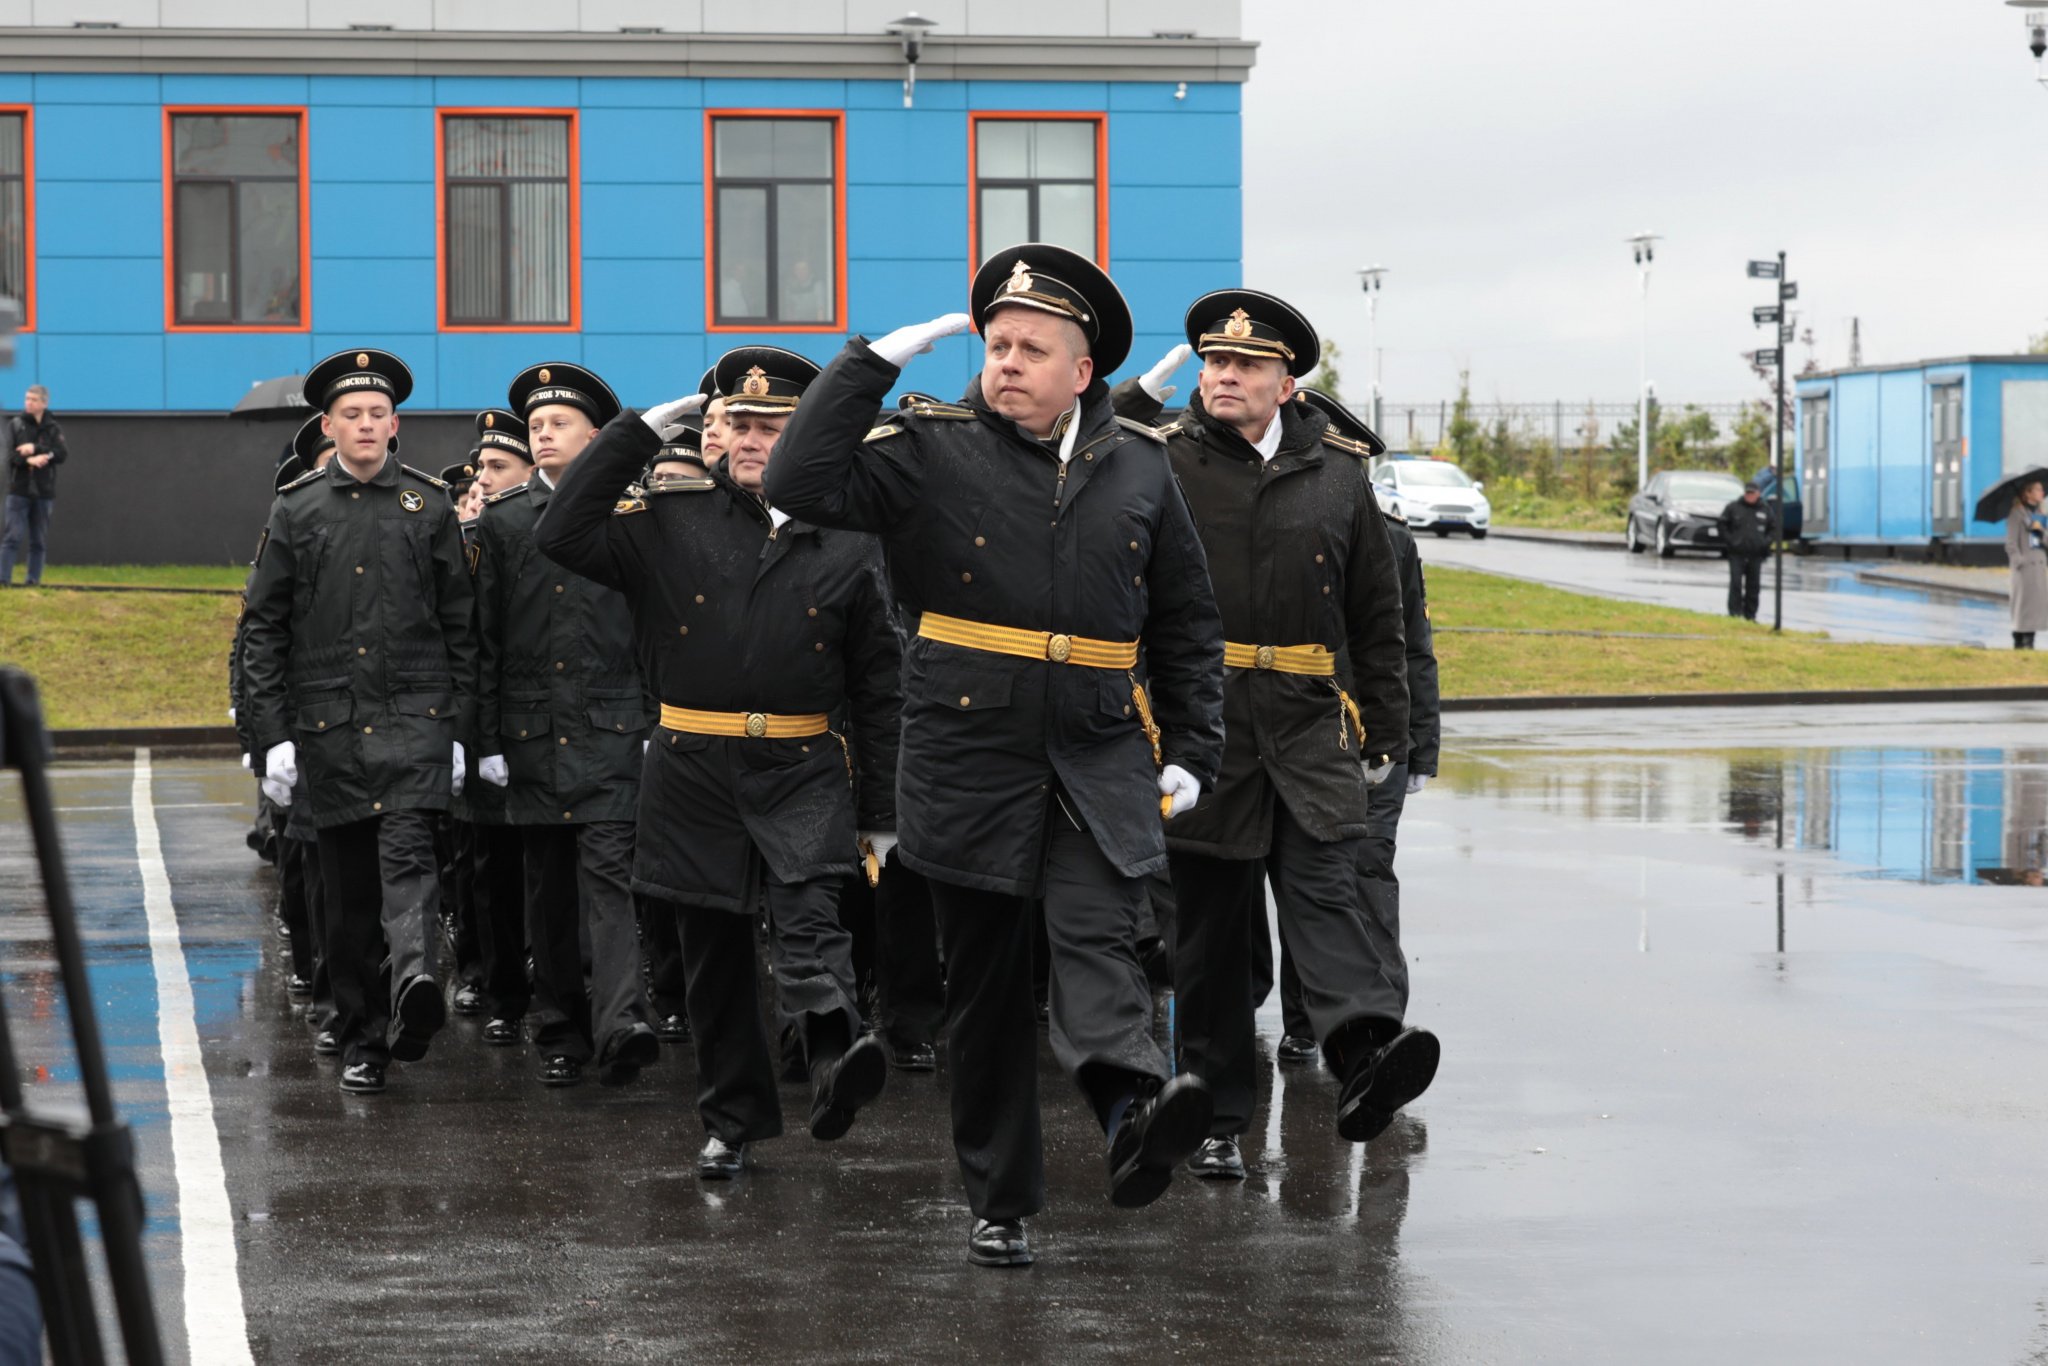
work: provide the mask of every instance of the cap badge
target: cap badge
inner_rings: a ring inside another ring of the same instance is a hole
[[[1226,322],[1223,331],[1226,336],[1235,339],[1241,339],[1251,336],[1253,329],[1252,322],[1248,314],[1241,308],[1233,311]]]
[[[355,358],[355,363],[358,368],[366,368],[369,364],[370,359],[367,353],[359,352]]]
[[[487,412],[484,416],[484,424],[487,429],[495,428],[495,414]]]
[[[1014,266],[1010,277],[1003,287],[1002,293],[1017,293],[1031,290],[1035,283],[1024,262],[1020,259]]]
[[[465,464],[463,468],[464,477],[474,477],[476,473],[474,466]]]
[[[543,367],[537,371],[537,377],[540,382],[545,384],[551,382],[551,371],[547,368]]]
[[[400,505],[406,512],[419,512],[425,506],[423,496],[416,491],[409,489],[402,491],[399,498]]]
[[[770,390],[769,381],[761,367],[755,366],[747,371],[741,386],[742,393],[747,396],[766,396]]]

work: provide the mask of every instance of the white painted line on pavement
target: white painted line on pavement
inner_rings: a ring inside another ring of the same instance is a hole
[[[158,1031],[163,1060],[177,1198],[184,1283],[184,1318],[190,1359],[195,1363],[252,1364],[238,1274],[233,1222],[211,1098],[197,1032],[194,999],[174,909],[152,800],[150,750],[135,750],[132,805],[158,1005]]]

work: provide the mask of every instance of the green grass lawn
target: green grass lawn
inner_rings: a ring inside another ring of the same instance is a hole
[[[1765,626],[1676,609],[1597,598],[1474,571],[1438,567],[1428,574],[1432,616],[1436,626],[1628,632],[1709,637],[1689,640],[1440,632],[1435,638],[1447,697],[2026,685],[2048,686],[2048,654],[1949,647],[1836,644],[1814,635],[1773,636]],[[22,665],[40,680],[48,721],[55,728],[226,724],[226,656],[240,602],[235,596],[0,591],[0,662]],[[64,573],[74,581],[138,586],[241,587],[242,569],[189,566],[161,568],[70,566]]]
[[[50,584],[81,584],[130,587],[142,586],[241,590],[248,571],[247,565],[191,565],[169,566],[105,565],[51,565],[45,570],[44,581]]]

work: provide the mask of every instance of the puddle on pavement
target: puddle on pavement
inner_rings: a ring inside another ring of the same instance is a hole
[[[1479,746],[1444,755],[1442,783],[1460,793],[1485,796],[1511,806],[1608,823],[1720,831],[1751,845],[1832,854],[1854,874],[1926,884],[2048,885],[2048,748],[1821,747],[1786,750],[1695,750],[1655,753],[1584,750],[1494,750]]]

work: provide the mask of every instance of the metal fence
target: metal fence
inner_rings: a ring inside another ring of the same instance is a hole
[[[1491,434],[1502,420],[1520,441],[1548,441],[1554,450],[1570,451],[1608,443],[1619,428],[1637,420],[1637,406],[1634,402],[1611,403],[1555,400],[1549,403],[1472,403],[1468,413],[1482,434]],[[1394,451],[1428,451],[1440,443],[1450,422],[1455,400],[1419,403],[1383,398],[1379,433]],[[1659,420],[1668,421],[1692,411],[1706,412],[1714,421],[1718,440],[1727,441],[1739,416],[1758,407],[1756,403],[1727,402],[1709,403],[1659,402]],[[1369,395],[1354,395],[1343,400],[1355,413],[1369,415]]]

